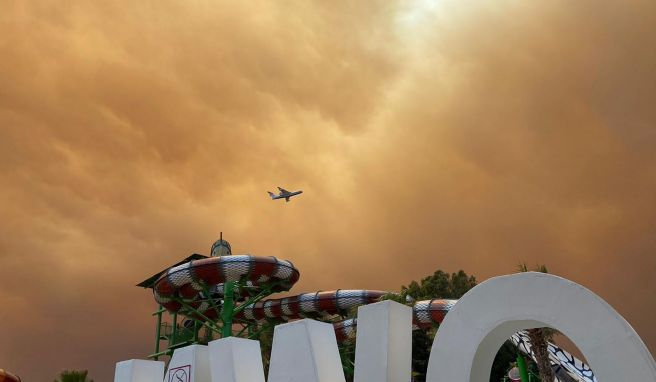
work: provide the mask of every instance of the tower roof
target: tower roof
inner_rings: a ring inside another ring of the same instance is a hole
[[[195,260],[203,259],[209,257],[199,254],[192,254],[184,259],[172,265],[157,273],[145,280],[136,285],[145,288],[152,288],[156,280],[165,272],[172,267],[177,266],[190,261]]]

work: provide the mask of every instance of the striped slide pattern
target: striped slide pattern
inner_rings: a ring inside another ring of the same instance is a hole
[[[259,257],[248,255],[232,255],[191,261],[171,268],[156,281],[154,287],[155,300],[170,312],[178,312],[183,306],[172,297],[183,300],[209,318],[216,318],[217,313],[202,292],[205,284],[212,293],[222,294],[224,282],[231,281],[242,281],[246,287],[240,294],[255,294],[264,284],[275,285],[272,290],[276,292],[288,291],[298,280],[301,275],[291,262],[273,257]],[[285,321],[307,317],[317,317],[326,318],[336,315],[344,315],[351,309],[378,301],[382,296],[390,292],[373,290],[338,290],[324,292],[306,293],[294,296],[257,302],[244,307],[236,319],[253,320],[277,319]],[[435,299],[415,303],[413,311],[414,325],[419,328],[426,328],[441,321],[450,308],[455,304],[456,300]]]
[[[566,351],[560,348],[556,345],[552,343],[548,343],[548,351],[550,360],[554,370],[558,382],[569,382],[573,380],[577,382],[597,382],[593,372],[590,367]],[[535,356],[532,351],[528,333],[523,331],[514,334],[509,340],[515,345],[524,353],[528,355],[535,360]]]

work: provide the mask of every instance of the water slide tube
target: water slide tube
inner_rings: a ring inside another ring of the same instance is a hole
[[[176,312],[183,308],[183,302],[191,306],[206,318],[215,319],[218,313],[204,291],[209,291],[214,299],[222,295],[224,282],[237,281],[241,283],[243,289],[238,291],[241,296],[253,296],[265,287],[272,292],[282,292],[290,290],[300,277],[300,273],[291,262],[273,257],[260,257],[248,255],[229,255],[195,260],[170,268],[158,278],[153,287],[155,300],[170,312]],[[338,315],[344,316],[350,309],[376,302],[389,292],[373,290],[338,290],[322,292],[307,293],[281,298],[260,301],[244,306],[235,319],[259,321],[270,319],[286,321],[307,317],[330,319]],[[583,363],[555,345],[549,344],[550,357],[558,372],[562,369],[560,381],[597,382],[592,371]],[[440,323],[457,300],[445,299],[435,299],[416,302],[413,307],[413,326],[417,329],[425,329]],[[342,342],[355,337],[357,322],[354,318],[333,323],[338,341]],[[519,332],[510,339],[523,353],[534,357],[525,333]]]
[[[21,382],[21,379],[17,376],[6,371],[2,369],[0,369],[0,382]]]

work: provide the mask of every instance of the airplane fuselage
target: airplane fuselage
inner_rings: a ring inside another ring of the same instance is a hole
[[[272,198],[273,199],[283,199],[288,197],[292,197],[303,193],[303,191],[295,191],[297,192],[292,192],[286,195],[277,195]]]
[[[273,194],[272,192],[268,192],[268,193],[272,200],[281,199],[285,199],[287,203],[288,201],[289,203],[290,198],[297,195],[301,194],[304,192],[302,190],[291,192],[290,192],[279,187],[280,192],[278,195]]]

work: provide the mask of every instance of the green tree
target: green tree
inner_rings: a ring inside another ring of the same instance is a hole
[[[401,301],[405,301],[408,296],[414,301],[427,300],[436,298],[457,299],[459,298],[476,285],[476,277],[466,274],[463,270],[450,274],[438,269],[432,275],[422,278],[420,282],[413,281],[407,286],[402,286],[401,291]],[[438,326],[427,330],[414,330],[412,336],[412,361],[413,381],[421,382],[425,381],[425,377],[432,344]]]
[[[554,335],[556,332],[554,329],[545,327],[546,328],[535,328],[527,330],[530,344],[531,344],[532,351],[536,359],[537,366],[541,381],[554,381],[554,375],[548,351],[548,342],[552,340]],[[548,268],[544,265],[538,265],[532,270],[536,272],[548,273]],[[529,270],[525,263],[521,263],[518,267],[519,272],[528,272]]]
[[[88,378],[88,370],[65,370],[60,373],[58,378],[53,381],[56,382],[93,382],[93,380]]]
[[[455,299],[459,298],[476,285],[476,277],[467,275],[462,269],[456,273],[449,274],[441,270],[437,270],[432,275],[425,277],[419,282],[413,281],[407,286],[402,286],[401,295],[404,297],[409,296],[416,300],[422,300],[436,298]]]

